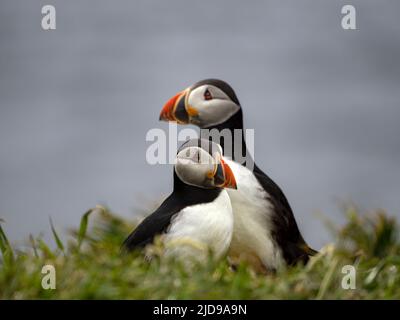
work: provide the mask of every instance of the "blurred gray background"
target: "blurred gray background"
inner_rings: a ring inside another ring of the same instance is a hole
[[[172,186],[172,167],[164,165],[151,166],[145,162],[145,151],[150,144],[144,140],[150,128],[167,128],[168,124],[157,122],[161,106],[176,92],[203,78],[214,77],[226,80],[234,87],[243,107],[246,127],[255,129],[256,161],[285,191],[306,239],[317,249],[331,239],[319,214],[341,223],[339,203],[350,200],[366,209],[385,208],[390,214],[400,216],[400,2],[375,0],[330,1],[186,1],[182,0],[152,1],[2,0],[0,6],[0,215],[5,222],[4,227],[14,243],[19,245],[30,233],[50,235],[48,220],[50,215],[59,231],[78,225],[82,213],[100,202],[121,215],[132,218],[169,193]],[[341,6],[351,3],[357,8],[357,31],[346,31],[341,28]],[[41,30],[41,6],[52,3],[57,9],[57,31]]]

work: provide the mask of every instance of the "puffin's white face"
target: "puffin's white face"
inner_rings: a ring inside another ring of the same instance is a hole
[[[190,147],[181,151],[177,154],[175,167],[175,171],[180,179],[187,184],[204,187],[211,187],[210,181],[208,181],[207,177],[209,172],[214,173],[215,162],[214,158],[204,150],[198,147]]]
[[[240,107],[235,103],[220,89],[211,85],[202,85],[189,92],[187,100],[188,107],[194,108],[194,115],[190,118],[190,122],[201,127],[207,127],[225,122],[227,120],[237,112],[239,111]]]
[[[177,122],[181,124],[186,124],[190,123],[198,126],[202,128],[208,127],[223,123],[240,110],[240,106],[231,99],[224,91],[210,83],[205,83],[198,86],[195,85],[177,94],[166,103],[161,112],[160,116],[160,120]]]
[[[206,151],[200,147],[195,146],[191,146],[181,150],[177,155],[175,165],[175,171],[180,180],[189,185],[205,188],[221,188],[225,187],[232,188],[236,188],[236,183],[232,171],[223,160],[220,152],[215,152],[213,157]]]

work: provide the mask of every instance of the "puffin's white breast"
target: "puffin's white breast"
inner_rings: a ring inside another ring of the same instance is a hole
[[[164,238],[164,241],[167,248],[167,254],[182,256],[198,256],[205,256],[209,250],[218,258],[227,252],[231,242],[233,231],[233,216],[231,202],[226,190],[222,190],[219,196],[212,202],[190,206],[185,208],[176,214],[171,221],[171,224]]]
[[[229,255],[234,259],[244,259],[251,263],[255,263],[255,260],[259,260],[266,268],[276,268],[283,263],[282,255],[280,250],[272,239],[271,232],[273,227],[272,222],[273,206],[268,200],[268,195],[254,175],[253,172],[236,162],[228,160],[228,164],[231,168],[234,174],[237,184],[237,190],[231,189],[227,190],[231,200],[234,218],[234,230]]]

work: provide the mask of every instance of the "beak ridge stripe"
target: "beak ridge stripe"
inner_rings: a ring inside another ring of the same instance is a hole
[[[225,181],[224,182],[223,187],[227,187],[235,189],[237,189],[237,185],[235,177],[232,170],[226,162],[221,158],[220,160],[223,167],[225,177]]]

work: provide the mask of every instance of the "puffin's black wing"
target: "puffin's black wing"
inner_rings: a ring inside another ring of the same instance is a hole
[[[300,261],[306,263],[310,256],[314,255],[318,252],[309,247],[302,236],[300,232],[291,208],[284,194],[277,184],[255,165],[254,166],[254,175],[265,190],[266,190],[270,197],[268,200],[274,205],[276,211],[276,215],[273,220],[274,225],[273,236],[277,243],[282,249],[285,261],[290,265],[294,264]]]
[[[148,244],[152,242],[155,236],[164,232],[168,227],[173,216],[185,207],[185,204],[177,199],[176,195],[173,192],[161,205],[159,208],[150,215],[144,219],[128,237],[122,245],[123,249],[127,251],[131,251],[135,249],[143,248]]]
[[[128,237],[124,242],[122,246],[124,250],[129,251],[136,249],[142,248],[153,241],[154,237],[159,234],[165,232],[169,225],[173,216],[184,208],[195,204],[212,202],[217,198],[221,191],[220,189],[205,189],[193,186],[187,185],[180,180],[174,170],[174,190],[170,196],[162,203],[158,209],[146,218],[143,221]]]

